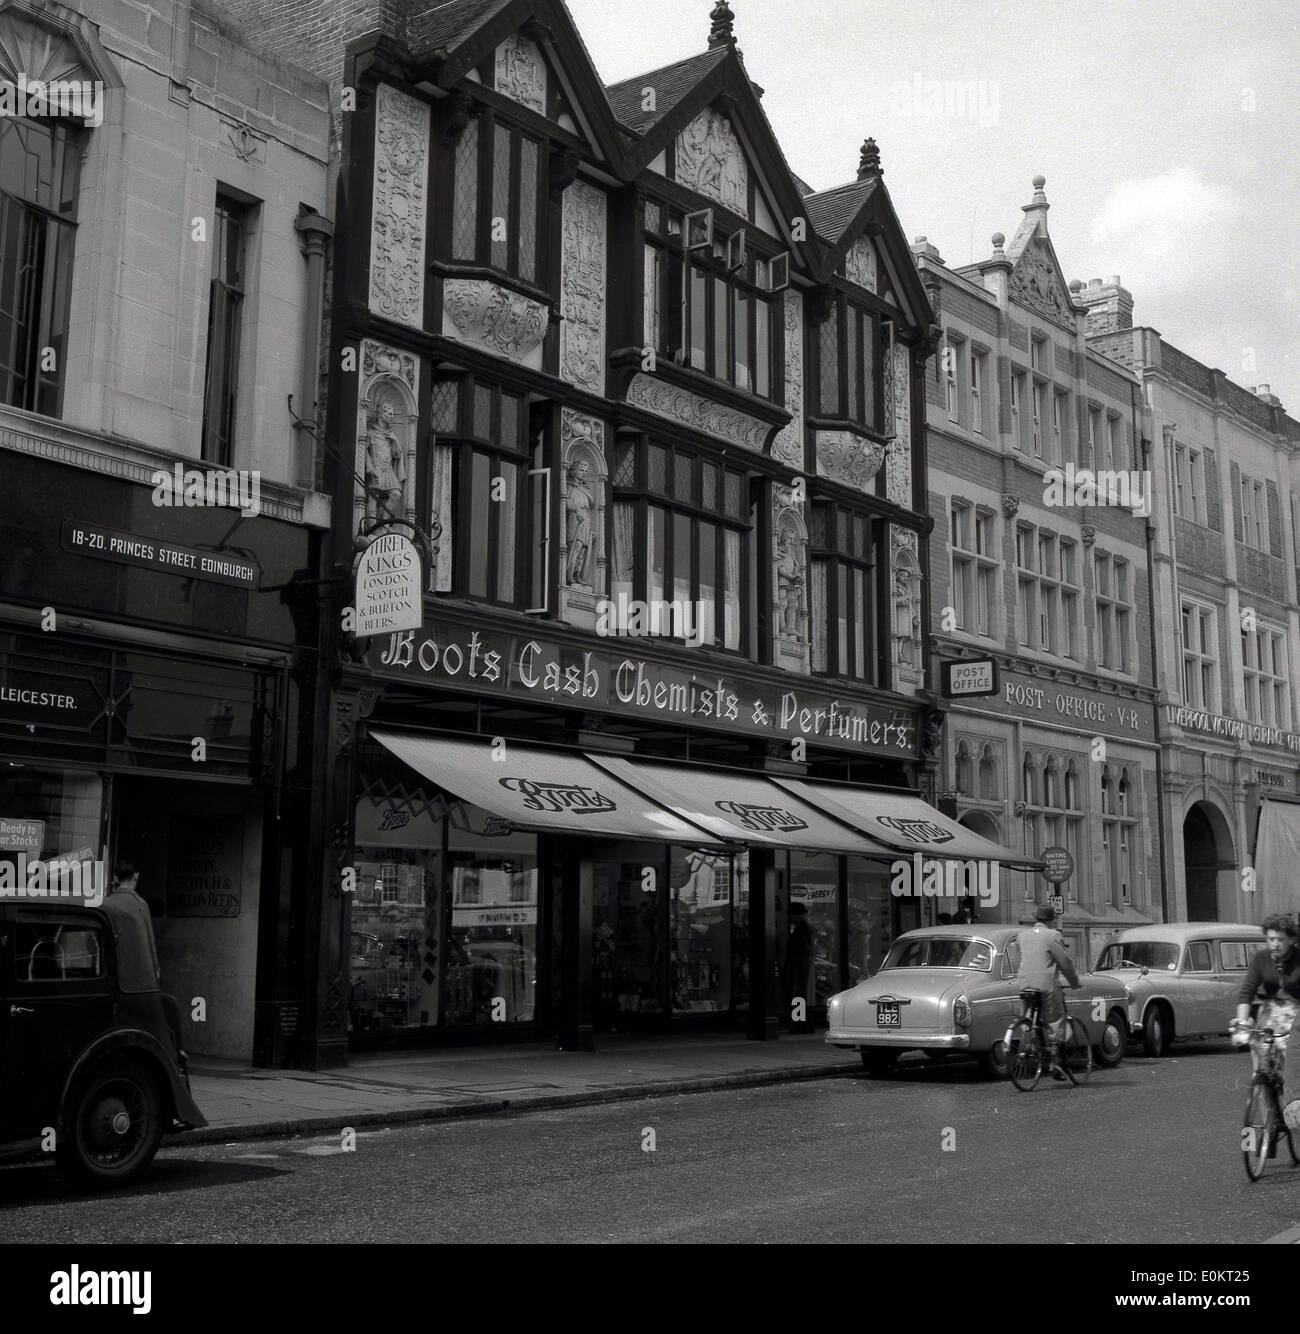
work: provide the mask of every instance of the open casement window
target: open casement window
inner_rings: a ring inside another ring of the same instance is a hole
[[[763,398],[772,398],[782,344],[781,307],[773,300],[772,260],[753,247],[743,232],[725,240],[712,236],[712,210],[687,215],[652,200],[645,205],[643,332],[644,344],[665,360],[692,368]],[[692,247],[682,239],[705,224],[691,222],[708,214],[709,240]]]
[[[40,121],[0,117],[0,396],[6,404],[54,417],[60,414],[65,366],[80,159],[78,131],[59,121]]]
[[[493,268],[528,282],[536,282],[540,247],[539,235],[545,209],[544,171],[547,160],[543,145],[488,109],[469,121],[455,143],[451,208],[451,259]]]
[[[850,677],[875,685],[880,683],[878,556],[881,528],[870,516],[833,502],[814,502],[811,512],[810,546],[812,583],[811,662],[813,672]]]
[[[750,513],[747,474],[686,450],[651,441],[617,444],[613,464],[613,551],[611,599],[616,606],[639,604],[642,633],[682,641],[696,646],[748,652],[750,617]]]

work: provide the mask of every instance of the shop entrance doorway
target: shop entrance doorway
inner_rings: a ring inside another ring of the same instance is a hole
[[[1234,902],[1233,898],[1220,898],[1220,877],[1226,875],[1230,881],[1235,879],[1235,868],[1230,831],[1221,813],[1207,802],[1198,802],[1188,812],[1183,825],[1184,862],[1186,877],[1187,921],[1222,921],[1220,902]]]
[[[126,859],[140,870],[138,892],[149,904],[157,941],[163,989],[176,997],[182,1011],[186,1049],[193,1054],[252,1061],[260,884],[261,832],[260,805],[253,800],[258,790],[241,785],[117,775],[111,781],[110,849],[114,864]]]

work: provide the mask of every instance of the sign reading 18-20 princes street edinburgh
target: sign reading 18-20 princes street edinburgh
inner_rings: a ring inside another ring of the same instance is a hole
[[[579,649],[536,638],[487,632],[441,618],[421,631],[393,634],[375,642],[366,658],[375,673],[495,695],[574,705],[585,709],[651,717],[657,720],[792,741],[800,737],[810,743],[905,759],[917,756],[915,714],[886,705],[829,695],[793,677],[785,689],[726,668],[700,667],[694,671],[658,663],[637,653],[629,639],[612,651]]]

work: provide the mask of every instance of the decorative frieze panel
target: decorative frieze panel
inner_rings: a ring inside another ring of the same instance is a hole
[[[804,466],[803,367],[803,299],[800,293],[792,289],[786,289],[783,303],[785,408],[792,414],[792,421],[773,439],[772,456],[791,467],[802,470]]]
[[[606,514],[609,481],[605,447],[605,425],[599,419],[566,408],[561,412],[562,505],[564,520],[560,557],[561,581],[561,618],[593,631],[596,627],[600,604],[608,587],[607,555],[605,546]]]
[[[524,106],[544,115],[547,101],[547,67],[540,48],[536,43],[516,32],[497,47],[495,55],[495,87],[498,92]]]
[[[369,302],[371,309],[400,323],[419,328],[423,325],[424,255],[426,231],[426,191],[430,134],[430,108],[424,103],[383,83],[377,88]]]
[[[1025,249],[1012,272],[1009,284],[1010,299],[1023,305],[1069,330],[1074,331],[1075,321],[1070,299],[1060,284],[1055,266],[1046,249],[1039,243],[1031,242]]]
[[[795,501],[792,488],[778,483],[773,489],[773,601],[771,615],[773,630],[773,655],[775,664],[785,669],[806,674],[810,671],[810,651],[808,593],[808,532],[801,503]]]
[[[747,164],[739,141],[728,118],[710,107],[701,112],[678,136],[676,148],[676,178],[679,183],[713,199],[743,216],[748,216],[748,187]]]
[[[860,236],[845,255],[845,272],[847,280],[874,293],[877,291],[877,260],[875,248],[870,240],[865,236]]]
[[[633,378],[627,391],[627,402],[654,414],[761,453],[771,426],[759,419],[713,402],[689,391],[639,372]]]
[[[516,361],[540,367],[540,348],[548,326],[549,312],[545,305],[486,280],[450,278],[445,281],[443,291],[444,335],[459,338]]]
[[[886,496],[892,502],[910,510],[913,506],[911,465],[913,444],[911,427],[910,380],[910,348],[897,343],[891,350],[894,435],[887,452],[886,475]]]
[[[358,409],[355,463],[354,532],[364,519],[416,519],[414,503],[419,366],[414,354],[366,339],[361,344],[362,373]]]
[[[562,267],[560,352],[560,374],[563,379],[599,395],[604,393],[607,214],[605,193],[583,181],[574,181],[564,192],[562,210]]]
[[[815,433],[817,474],[856,489],[867,492],[885,456],[885,446],[845,430],[822,430]]]

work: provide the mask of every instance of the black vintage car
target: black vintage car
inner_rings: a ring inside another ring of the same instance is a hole
[[[119,979],[113,931],[108,917],[97,908],[0,899],[0,1158],[54,1152],[61,1169],[88,1185],[117,1185],[136,1179],[150,1164],[164,1132],[207,1125],[191,1097],[176,1002],[158,990],[122,991]]]

